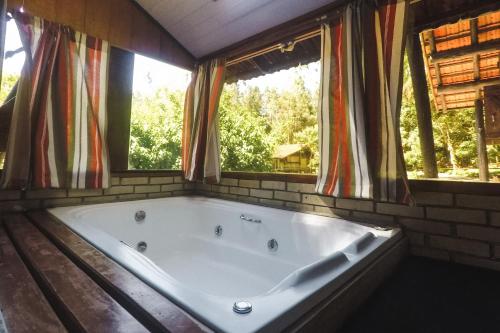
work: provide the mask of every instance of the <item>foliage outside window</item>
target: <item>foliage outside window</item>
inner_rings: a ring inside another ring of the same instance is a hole
[[[25,53],[22,49],[22,45],[16,23],[12,19],[6,23],[6,29],[4,53],[4,57],[2,69],[2,76],[0,88],[0,106],[7,102],[7,98],[19,79],[24,61],[25,57]],[[8,133],[1,133],[2,146],[0,152],[0,169],[3,169],[3,165],[5,154],[4,147],[6,143]]]
[[[134,75],[129,156],[129,169],[167,169],[171,170],[180,169],[181,157],[181,142],[183,115],[184,95],[190,79],[190,72],[152,59],[136,55],[134,66]]]
[[[222,171],[285,172],[316,173],[319,161],[318,146],[317,105],[319,81],[319,62],[307,65],[298,67],[246,81],[239,81],[235,83],[225,85],[221,98],[219,110],[220,120],[221,155]]]
[[[431,108],[435,146],[435,152],[440,179],[467,180],[478,179],[479,173],[477,166],[477,147],[474,110],[469,108],[452,110],[445,112],[437,112],[430,91]],[[401,118],[401,135],[407,170],[409,178],[423,178],[423,162],[420,147],[415,103],[408,61],[405,56],[404,71],[404,79]],[[500,181],[500,145],[488,145],[489,169],[491,181]]]

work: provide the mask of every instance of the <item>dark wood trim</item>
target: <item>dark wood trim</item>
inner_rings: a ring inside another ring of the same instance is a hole
[[[140,11],[152,22],[167,36],[173,41],[176,47],[180,49],[184,52],[192,58],[190,59],[193,63],[194,64],[196,60],[196,57],[181,43],[156,20],[152,15],[148,12],[135,0],[128,0]],[[185,69],[192,70],[193,68],[181,66],[182,65],[175,65],[181,67]]]
[[[81,238],[50,214],[44,211],[36,211],[28,214],[29,217],[42,232],[67,256],[79,267],[85,272],[146,327],[153,332],[206,332],[210,330],[182,310],[173,303],[119,265]]]
[[[475,124],[477,144],[478,160],[477,162],[479,171],[479,179],[482,181],[488,181],[489,179],[488,160],[487,147],[486,145],[484,115],[483,100],[481,99],[477,99],[474,104],[475,104]]]
[[[126,331],[137,332],[146,331],[145,327],[141,324],[109,295],[103,290],[87,275],[76,266],[62,253],[34,226],[28,220],[25,216],[19,214],[8,216],[4,218],[6,229],[18,252],[20,254],[56,312],[70,332],[87,332]]]
[[[415,31],[418,32],[429,29],[436,28],[442,25],[450,23],[456,23],[458,20],[476,17],[487,12],[497,11],[500,7],[500,2],[497,0],[482,0],[479,4],[475,2],[465,6],[461,6],[460,8],[443,13],[442,12],[432,15],[426,16],[422,19],[415,22]]]
[[[483,88],[487,86],[498,85],[500,84],[500,79],[494,78],[495,79],[482,80],[462,83],[443,85],[437,87],[438,93],[442,94],[451,93],[455,93],[471,91],[475,91]]]
[[[56,315],[44,296],[16,251],[14,246],[8,237],[2,225],[0,225],[0,306],[7,331],[20,333],[43,332],[66,332],[65,328]]]
[[[108,132],[107,136],[109,156],[112,170],[128,170],[128,165],[129,149],[131,118],[131,112],[133,89],[133,81],[134,63],[135,55],[131,52],[120,49],[121,48],[111,47],[109,63],[107,109],[108,115]]]
[[[182,170],[126,170],[122,171],[118,170],[112,170],[111,173],[113,177],[146,177],[150,176],[150,177],[173,176],[183,176],[183,174]]]
[[[424,58],[423,58],[419,35],[410,32],[407,36],[406,50],[410,69],[411,79],[414,92],[414,96],[417,118],[418,130],[423,160],[423,164],[424,174],[426,178],[438,178],[438,171],[436,158],[432,124],[431,108],[425,71]]]

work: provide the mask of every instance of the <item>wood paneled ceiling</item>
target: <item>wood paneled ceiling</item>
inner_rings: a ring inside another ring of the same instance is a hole
[[[278,41],[283,42],[284,35],[298,29],[304,17],[311,21],[311,12],[317,20],[320,12],[333,10],[345,4],[348,0],[149,0],[130,0],[137,2],[195,57],[202,60],[214,55],[225,55],[235,53],[234,51],[243,49],[247,52],[258,50]],[[499,0],[409,0],[415,16],[415,29],[419,31],[440,26],[446,23],[455,22],[462,18],[475,17],[487,11],[496,10],[500,4]],[[228,68],[227,78],[229,82],[241,79],[246,79],[319,60],[320,38],[316,37],[310,40],[297,44],[293,52],[274,51],[242,62]],[[270,41],[269,35],[276,40]]]
[[[136,0],[139,4],[196,57],[201,57],[231,45],[275,26],[303,15],[314,10],[340,0]]]

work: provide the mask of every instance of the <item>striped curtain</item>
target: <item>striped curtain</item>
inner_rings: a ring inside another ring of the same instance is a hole
[[[399,129],[399,117],[400,113],[406,17],[408,13],[408,0],[387,0],[379,2],[376,8],[364,1],[357,1],[348,5],[340,16],[333,22],[322,26],[322,48],[319,122],[320,138],[320,167],[316,190],[320,193],[339,197],[375,199],[379,201],[407,203],[411,200],[404,162]]]
[[[193,74],[192,80],[187,90],[185,99],[182,147],[182,166],[185,178],[190,181],[203,180],[210,183],[218,183],[220,180],[220,149],[218,107],[224,83],[225,69],[225,62],[219,58],[200,65]]]
[[[2,188],[72,188],[79,189],[108,187],[109,179],[109,165],[106,138],[107,121],[106,116],[107,77],[109,46],[107,42],[73,31],[68,27],[16,12],[15,17],[26,54],[26,58],[19,83],[9,134],[2,184]]]

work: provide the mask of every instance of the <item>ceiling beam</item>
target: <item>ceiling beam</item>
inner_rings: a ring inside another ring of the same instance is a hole
[[[463,57],[472,57],[484,53],[499,51],[500,49],[500,39],[496,39],[494,40],[482,43],[474,44],[468,46],[457,48],[452,49],[444,51],[431,53],[431,59],[433,63],[439,63],[452,60]]]
[[[467,92],[476,91],[485,87],[486,86],[496,85],[500,85],[500,79],[496,78],[495,79],[483,80],[479,81],[475,81],[463,83],[444,85],[437,88],[438,93],[442,94]]]
[[[445,12],[438,12],[430,16],[427,16],[415,22],[415,32],[421,32],[428,29],[433,29],[445,24],[454,23],[462,19],[477,17],[482,14],[488,12],[496,11],[500,9],[500,1],[496,0],[483,0]],[[432,1],[439,3],[439,1],[431,0]]]

